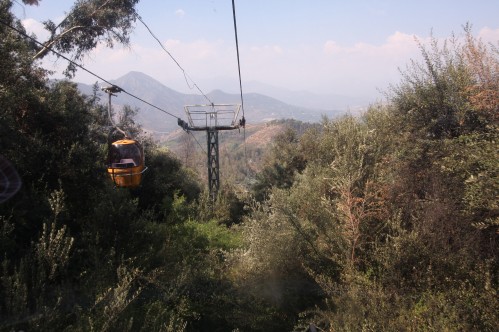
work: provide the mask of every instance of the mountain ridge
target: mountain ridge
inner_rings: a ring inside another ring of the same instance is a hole
[[[126,105],[139,109],[135,120],[146,130],[152,132],[171,132],[179,128],[175,117],[185,119],[186,115],[184,111],[184,105],[201,104],[219,103],[228,104],[241,104],[241,98],[240,94],[230,94],[218,89],[212,91],[205,96],[198,94],[185,94],[171,89],[143,72],[132,71],[110,82],[118,86],[128,93],[121,93],[112,99],[113,107],[118,109]],[[325,116],[332,118],[344,113],[337,110],[321,110],[291,105],[272,97],[259,93],[252,92],[243,94],[245,116],[248,124],[252,124],[282,119],[292,119],[304,122],[319,122]],[[92,94],[92,85],[77,83],[81,93]],[[154,105],[165,112],[162,112],[146,103]],[[100,91],[99,96],[103,97],[104,93]],[[139,101],[135,96],[147,102]]]

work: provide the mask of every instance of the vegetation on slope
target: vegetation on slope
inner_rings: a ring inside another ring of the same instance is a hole
[[[19,193],[0,206],[0,330],[75,331],[267,331],[306,330],[311,323],[323,330],[403,330],[496,331],[499,327],[499,223],[497,163],[499,88],[499,55],[496,48],[480,43],[467,28],[463,39],[421,48],[425,62],[410,64],[401,82],[388,92],[389,103],[373,106],[360,118],[345,116],[304,130],[284,130],[275,137],[251,188],[243,197],[229,182],[214,205],[210,203],[195,172],[166,150],[143,137],[149,169],[140,189],[118,190],[107,177],[105,164],[108,134],[106,111],[96,96],[82,96],[71,82],[48,84],[45,71],[32,60],[37,48],[5,25],[0,25],[0,153],[14,164],[24,183]],[[23,28],[9,12],[10,1],[0,0],[1,20]],[[121,125],[140,133],[133,120],[134,111],[127,107],[121,117]]]

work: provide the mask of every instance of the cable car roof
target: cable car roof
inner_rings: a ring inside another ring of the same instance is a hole
[[[137,144],[139,143],[135,140],[131,139],[125,139],[118,140],[112,143],[114,145],[126,145]]]

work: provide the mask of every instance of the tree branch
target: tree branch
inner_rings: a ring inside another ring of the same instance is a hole
[[[33,56],[33,60],[44,57],[55,43],[67,34],[77,29],[84,29],[87,27],[83,26],[74,26],[60,34],[55,38],[53,38],[49,39],[45,44],[44,42],[44,47],[36,54]]]

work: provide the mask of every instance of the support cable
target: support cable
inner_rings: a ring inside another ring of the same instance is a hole
[[[192,132],[193,131],[186,131],[188,135],[189,133],[194,139],[202,151],[202,152],[206,154],[207,153],[203,147],[197,139]]]
[[[177,119],[181,121],[183,120],[179,117],[157,106],[152,104],[141,98],[119,87],[98,75],[87,69],[81,65],[70,59],[59,52],[56,51],[50,47],[46,48],[53,53],[69,62],[73,65],[83,70],[91,75],[112,86],[120,89],[124,93],[164,113]],[[42,47],[46,47],[45,45],[34,38],[28,35],[24,32],[15,27],[14,27],[0,19],[0,24],[1,24],[15,31],[22,36],[32,41],[38,45]]]
[[[103,91],[108,94],[108,114],[109,120],[113,127],[115,128],[126,137],[128,137],[127,133],[117,125],[114,121],[112,117],[112,109],[111,100],[112,96],[118,96],[114,93],[118,93],[122,91],[122,89],[116,86],[110,86],[108,87],[102,88]]]
[[[149,27],[143,20],[140,16],[137,16],[137,18],[145,27],[151,35],[158,43],[165,52],[166,52],[179,68],[182,72],[187,85],[191,90],[195,87],[199,92],[209,103],[209,104],[213,104],[213,103],[209,98],[199,87],[187,73],[186,71],[173,56],[166,48],[160,40],[156,36]],[[192,82],[193,86],[189,85],[189,81]]]
[[[239,82],[240,92],[241,104],[243,116],[242,118],[243,122],[243,128],[245,123],[244,124],[245,119],[244,114],[244,104],[243,97],[242,82],[241,78],[240,59],[239,52],[238,39],[237,28],[236,17],[235,6],[235,2],[236,1],[232,0],[233,16],[234,25],[235,39],[236,44],[237,60],[238,66]]]
[[[245,126],[246,122],[245,115],[243,95],[241,72],[240,60],[238,40],[237,26],[236,17],[235,4],[235,0],[232,0],[233,18],[235,38],[238,69],[239,81],[240,93],[242,113],[242,119],[240,120],[240,124],[243,128],[244,156],[246,162],[246,166],[248,167],[247,158],[246,137]]]

